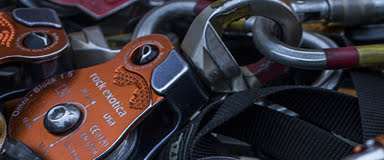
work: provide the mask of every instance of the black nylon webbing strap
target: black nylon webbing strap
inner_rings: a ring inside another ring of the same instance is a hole
[[[167,159],[170,160],[184,160],[190,159],[189,155],[186,155],[190,152],[187,152],[190,146],[191,142],[196,134],[200,126],[204,126],[206,121],[208,121],[210,117],[217,109],[221,103],[221,101],[215,101],[209,105],[204,108],[199,115],[192,120],[191,121],[188,125],[176,133],[174,136],[170,137],[170,139],[168,144],[163,150],[158,157],[159,160]]]
[[[177,149],[170,150],[167,146],[161,154],[161,159],[193,159],[210,156],[223,155],[217,150],[217,141],[209,134],[213,132],[237,138],[251,144],[255,151],[279,159],[340,159],[352,151],[352,146],[333,135],[335,133],[358,143],[384,133],[384,77],[380,71],[368,70],[358,70],[350,72],[359,98],[346,95],[337,92],[316,88],[292,86],[267,88],[236,93],[228,97],[220,106],[216,105],[213,110],[208,107],[177,135],[179,141]],[[292,117],[264,107],[252,105],[256,101],[263,98],[267,99],[290,109],[299,114],[300,118]],[[178,153],[172,156],[168,153]]]
[[[337,138],[332,134],[298,118],[295,118],[267,108],[258,106],[254,106],[249,108],[214,131],[215,132],[228,136],[234,137],[245,142],[251,143],[255,150],[280,160],[305,160],[309,159],[316,160],[334,160],[342,158],[351,153],[352,153],[353,147]],[[196,147],[193,152],[196,153],[201,149]],[[240,124],[248,124],[246,125],[238,125]]]
[[[357,93],[360,106],[360,112],[362,120],[363,136],[365,141],[380,134],[384,134],[384,77],[380,70],[370,70],[366,69],[364,70],[358,70],[351,72],[351,74]]]
[[[343,94],[331,91],[327,91],[322,89],[316,89],[314,88],[309,90],[305,89],[291,90],[280,92],[279,93],[268,97],[268,100],[281,105],[288,108],[293,111],[299,114],[301,119],[313,124],[321,128],[335,133],[344,137],[347,137],[351,140],[359,143],[363,143],[361,118],[360,115],[358,102],[356,98],[351,96],[347,96]]]
[[[220,107],[217,112],[213,117],[211,121],[205,126],[201,130],[197,136],[199,137],[208,133],[213,129],[227,121],[231,118],[237,115],[249,106],[255,103],[256,101],[261,99],[278,92],[281,91],[297,88],[306,88],[308,87],[300,86],[285,86],[281,87],[273,87],[260,89],[250,90],[242,92],[239,92],[228,97]]]
[[[247,120],[242,123],[239,123],[220,131],[224,134],[229,134],[252,144],[256,149],[259,145],[259,149],[263,152],[282,159],[337,159],[351,152],[352,147],[331,134],[326,130],[319,128],[312,124],[299,119],[287,116],[281,113],[263,109],[259,107],[252,115],[243,116],[243,111],[251,106],[256,101],[271,95],[285,91],[305,91],[318,90],[322,92],[330,92],[321,89],[316,89],[308,87],[287,86],[285,87],[274,87],[237,93],[228,97],[218,109],[215,114],[206,114],[210,110],[205,110],[187,126],[171,141],[169,146],[175,146],[177,141],[178,147],[166,147],[161,156],[161,159],[194,159],[219,154],[214,152],[215,147],[211,141],[204,141],[205,137],[216,128],[222,125],[233,117],[250,117],[258,120],[257,121]],[[205,121],[201,124],[202,116],[206,116]],[[348,97],[346,101],[348,101],[349,96],[343,95],[341,99]],[[269,119],[270,123],[261,122]],[[268,138],[268,133],[273,136]],[[331,92],[333,94],[341,94],[339,93]],[[260,127],[265,129],[257,130]],[[340,98],[335,98],[336,101]],[[254,125],[259,127],[252,127]],[[359,119],[359,117],[354,118]]]
[[[268,124],[264,121],[271,121],[270,126],[264,130],[256,130],[252,124],[252,119],[239,123],[227,128],[229,132],[238,133],[243,136],[230,135],[254,145],[267,149],[263,151],[280,159],[339,159],[352,152],[352,147],[334,136],[330,133],[331,129],[326,128],[326,130],[321,129],[310,123],[292,117],[286,116],[281,113],[271,111],[260,114],[255,113],[246,115],[240,113],[253,104],[256,100],[276,93],[280,94],[285,92],[302,93],[302,94],[317,97],[312,93],[320,92],[329,96],[325,99],[319,98],[320,101],[310,101],[310,99],[304,99],[305,102],[311,102],[306,105],[302,105],[302,100],[296,101],[290,98],[298,94],[294,94],[288,97],[282,96],[279,98],[291,99],[290,102],[299,104],[310,109],[324,119],[329,119],[323,122],[333,124],[337,119],[354,120],[359,121],[359,114],[354,114],[352,118],[347,114],[343,117],[331,116],[327,117],[327,114],[322,114],[316,111],[320,107],[325,107],[326,113],[332,113],[333,110],[342,109],[349,105],[348,101],[355,100],[354,98],[343,94],[318,88],[302,87],[288,88],[290,87],[275,87],[262,90],[255,90],[237,93],[227,98],[210,121],[199,132],[192,143],[195,148],[192,148],[191,157],[196,158],[200,154],[205,152],[198,143],[201,137],[207,134],[223,124],[230,119],[236,116],[258,119],[258,122],[262,121],[258,126]],[[345,102],[344,106],[334,102]],[[348,131],[357,132],[348,128]],[[290,150],[285,150],[280,147],[285,148]],[[327,98],[334,97],[331,100]],[[271,137],[267,135],[276,135]],[[224,134],[227,132],[219,132]],[[356,132],[354,135],[360,134]],[[249,139],[244,137],[252,137]],[[241,128],[235,126],[242,126]],[[281,116],[273,115],[276,114]]]

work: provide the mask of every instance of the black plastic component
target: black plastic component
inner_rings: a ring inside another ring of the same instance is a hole
[[[13,10],[12,14],[15,20],[23,24],[31,27],[38,26],[44,26],[58,28],[62,28],[61,22],[60,21],[54,10],[46,8],[18,8]]]
[[[13,89],[13,87],[17,85],[17,81],[21,79],[21,74],[22,74],[19,67],[14,66],[8,66],[0,68],[0,84],[5,84],[7,85],[2,85],[2,87],[0,90],[9,90]]]
[[[182,116],[182,123],[186,122],[194,113],[208,101],[209,97],[207,92],[203,87],[202,89],[202,84],[200,81],[192,71],[189,71],[185,74],[167,90],[164,94],[168,103],[175,106],[180,109]]]
[[[169,137],[181,127],[181,110],[165,102],[166,103],[162,103],[157,107],[142,121],[136,129],[138,131],[139,137],[138,141],[136,145],[135,153],[131,154],[128,159],[154,159],[154,156],[159,152],[162,147],[167,141]]]
[[[164,95],[166,100],[169,104],[174,106],[180,110],[182,115],[182,123],[186,120],[202,106],[207,102],[209,98],[207,90],[197,75],[192,68],[182,56],[173,49],[166,59],[153,70],[151,80],[151,85],[154,90],[158,93]]]
[[[19,160],[43,160],[43,159],[27,146],[23,143],[19,141],[14,140],[8,137],[5,145],[5,154],[8,159]]]

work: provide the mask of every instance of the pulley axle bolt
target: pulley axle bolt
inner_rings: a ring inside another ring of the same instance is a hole
[[[23,45],[28,48],[35,49],[45,48],[51,44],[53,40],[52,39],[48,34],[40,32],[35,32],[26,36],[23,41]]]
[[[135,50],[131,57],[131,61],[136,64],[138,65],[142,65],[150,62],[156,58],[159,52],[159,49],[154,45],[147,44],[140,47]]]
[[[68,132],[76,128],[82,119],[82,113],[81,111],[76,105],[68,103],[64,103],[55,106],[50,109],[47,113],[44,118],[44,125],[47,130],[51,133],[56,134],[63,134]]]

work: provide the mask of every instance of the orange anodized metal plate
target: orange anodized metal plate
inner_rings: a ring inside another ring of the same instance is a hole
[[[49,79],[37,86],[24,97],[12,113],[9,125],[9,133],[11,137],[24,143],[44,158],[49,159],[94,159],[115,148],[126,135],[130,131],[148,114],[153,107],[164,98],[156,93],[150,86],[150,80],[153,69],[162,62],[163,62],[173,47],[167,38],[161,35],[151,35],[136,39],[127,44],[115,58],[103,64],[84,69],[68,72]],[[44,117],[47,111],[54,106],[62,103],[71,103],[79,107],[83,114],[83,118],[79,126],[71,132],[63,135],[55,135],[48,132],[43,123]],[[158,55],[149,63],[142,65],[137,65],[131,62],[131,57],[134,51],[145,44],[150,44],[158,47]]]
[[[2,12],[0,15],[0,64],[12,61],[18,61],[39,62],[53,59],[59,56],[66,51],[69,47],[69,42],[64,30],[65,29],[59,29],[52,27],[30,27],[25,25],[18,22],[13,18],[11,13],[7,12]],[[23,45],[23,39],[28,35],[35,32],[39,32],[44,33],[48,35],[52,38],[52,43],[44,48],[34,49],[28,48]]]

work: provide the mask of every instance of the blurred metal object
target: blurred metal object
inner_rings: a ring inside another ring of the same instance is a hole
[[[37,160],[41,160],[43,159],[34,152],[27,146],[21,142],[19,141],[14,140],[9,137],[8,138],[7,123],[2,113],[0,111],[0,144],[1,156],[5,157],[5,159],[24,159]],[[1,160],[3,158],[1,157],[0,157]]]
[[[17,8],[19,9],[14,9],[12,13],[8,12],[2,12],[0,16],[1,30],[0,37],[1,41],[0,46],[0,82],[3,84],[8,84],[0,88],[0,101],[5,101],[9,99],[21,96],[25,92],[44,80],[56,74],[72,69],[72,64],[70,59],[69,42],[59,19],[54,11],[50,9],[36,8]]]
[[[344,160],[384,160],[384,134],[373,139],[366,141],[364,145],[357,145],[359,146],[355,147],[355,151],[356,153],[349,156],[343,159]]]
[[[334,41],[324,35],[318,34],[314,32],[303,30],[301,47],[311,49],[320,49],[333,48],[337,48],[338,46]],[[328,89],[335,89],[339,83],[339,81],[341,77],[343,71],[341,70],[324,70],[319,77],[312,85],[312,86],[317,87]],[[247,31],[251,31],[253,26],[257,18],[255,17],[251,17],[246,20],[247,21],[242,22],[244,23],[242,27],[243,29]],[[253,83],[249,81],[256,78],[250,78],[247,76],[248,83]],[[268,63],[263,64],[268,66]],[[258,82],[262,82],[259,79]],[[276,64],[275,67],[277,66]],[[253,73],[256,74],[258,73]],[[276,73],[279,74],[281,73]]]
[[[148,35],[155,33],[155,29],[158,28],[159,23],[165,20],[170,19],[177,17],[192,16],[196,15],[193,11],[194,7],[195,7],[196,3],[195,1],[171,1],[173,2],[166,3],[163,5],[155,8],[146,13],[135,27],[132,37],[132,39],[136,39],[136,38]]]
[[[165,4],[166,0],[143,0],[146,4],[152,7],[156,7],[161,6]]]
[[[128,6],[133,3],[137,1],[138,0],[80,0],[82,1],[74,0],[48,0],[59,5],[65,6],[76,7],[80,9],[80,10],[98,20],[110,15],[122,9],[123,8]]]
[[[374,23],[383,22],[384,18],[384,1],[380,0],[300,0],[288,3],[293,10],[297,13],[302,21],[309,21],[325,19],[330,22],[339,22],[345,25],[352,26],[350,25],[369,24]]]
[[[58,12],[59,17],[65,17],[72,16],[78,14],[82,12],[90,16],[95,20],[99,20],[110,15],[115,13],[120,10],[136,2],[138,0],[84,0],[80,1],[76,0],[19,0],[22,4],[28,7],[33,8],[49,8],[53,9]]]
[[[233,0],[224,2],[218,1],[202,11],[194,21],[186,35],[181,47],[206,80],[213,91],[220,92],[234,92],[248,89],[249,87],[239,66],[221,39],[220,36],[227,25],[234,21],[243,17],[256,16],[265,16],[274,20],[279,23],[282,29],[282,40],[292,45],[300,43],[301,36],[296,36],[297,33],[301,33],[301,28],[298,19],[289,7],[283,2],[276,0]]]
[[[383,43],[384,41],[384,31],[384,24],[375,24],[371,25],[361,26],[356,27],[346,28],[345,31],[345,36],[356,44],[364,44]]]
[[[0,152],[3,152],[5,141],[6,143],[7,133],[8,135],[7,131],[8,133],[7,128],[7,123],[2,113],[0,111],[0,150],[3,150]]]
[[[298,15],[301,21],[305,21],[316,20],[324,19],[328,18],[328,14],[329,6],[327,2],[327,0],[298,0],[300,1],[290,2],[288,4]]]
[[[108,45],[105,40],[104,36],[99,27],[95,26],[84,28],[82,32],[77,32],[69,34],[69,38],[71,43],[74,54],[75,66],[76,69],[84,68],[92,66],[106,62],[110,60],[118,54],[121,50],[113,50],[109,49]]]
[[[334,41],[327,37],[323,35],[313,32],[305,30],[303,30],[303,38],[301,46],[304,48],[317,48],[321,49],[330,48],[335,48],[339,47]]]
[[[18,0],[19,2],[27,7],[32,8],[50,8],[55,10],[60,17],[66,17],[74,15],[79,13],[78,9],[74,8],[75,7],[57,5],[57,4],[47,0]]]
[[[129,159],[134,156],[135,156],[134,152],[138,142],[138,134],[137,129],[134,129],[133,131],[129,133],[125,139],[120,143],[118,147],[109,154],[105,159],[108,160],[123,159],[121,160]]]

